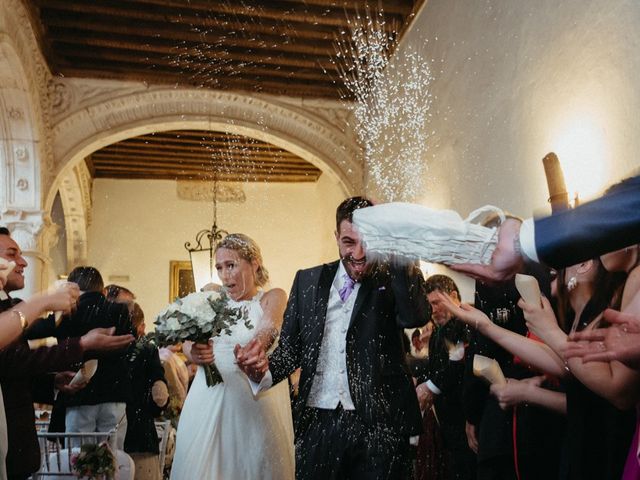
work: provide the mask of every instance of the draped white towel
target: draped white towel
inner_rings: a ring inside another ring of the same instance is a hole
[[[504,221],[504,213],[497,207],[485,206],[476,210],[463,220],[457,212],[450,210],[438,210],[410,203],[386,203],[356,210],[353,215],[353,222],[361,235],[368,254],[397,255],[412,258],[418,258],[428,262],[445,264],[476,263],[488,264],[497,244],[497,228],[488,228],[478,224],[490,214],[496,214]]]

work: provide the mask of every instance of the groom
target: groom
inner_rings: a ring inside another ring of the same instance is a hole
[[[294,408],[296,439],[296,477],[300,479],[369,478],[373,479],[404,478],[407,474],[409,437],[420,432],[421,419],[415,391],[404,361],[402,329],[424,325],[431,313],[426,297],[424,281],[418,269],[373,265],[367,262],[359,234],[351,223],[354,210],[373,205],[363,197],[352,197],[341,203],[336,212],[336,238],[341,260],[297,272],[291,291],[278,347],[268,359],[258,341],[254,339],[243,348],[236,346],[237,363],[256,385],[254,391],[265,389],[285,379],[297,368],[301,368],[300,389]]]

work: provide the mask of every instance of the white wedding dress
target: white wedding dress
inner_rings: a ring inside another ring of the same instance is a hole
[[[292,480],[295,475],[293,427],[287,382],[282,382],[254,397],[246,377],[236,365],[233,350],[236,344],[244,345],[253,338],[259,328],[263,313],[260,303],[262,291],[251,300],[240,302],[230,302],[234,306],[245,306],[254,329],[247,329],[242,321],[233,326],[230,335],[222,334],[214,339],[215,363],[225,382],[211,387],[207,386],[203,369],[199,367],[183,408],[178,426],[175,454],[171,474],[172,480],[228,480],[253,479]]]

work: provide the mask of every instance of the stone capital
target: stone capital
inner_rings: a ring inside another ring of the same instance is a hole
[[[47,222],[44,211],[32,209],[5,209],[0,212],[0,225],[5,226],[10,230],[12,237],[24,252],[36,252],[40,250],[39,236]]]

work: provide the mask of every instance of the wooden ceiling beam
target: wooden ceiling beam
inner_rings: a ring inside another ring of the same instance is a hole
[[[136,3],[166,7],[187,8],[193,12],[203,12],[210,15],[225,14],[240,18],[246,18],[251,22],[257,18],[274,20],[282,22],[282,28],[291,23],[294,30],[316,24],[341,27],[346,24],[347,16],[342,8],[327,11],[322,8],[313,9],[299,1],[299,8],[292,8],[291,4],[282,4],[274,0],[269,0],[268,7],[261,4],[245,0],[241,3],[231,2],[210,2],[206,0],[191,0],[186,4],[181,0],[138,0]],[[390,20],[402,21],[402,15],[389,13],[384,16]]]
[[[200,149],[209,148],[217,150],[223,150],[236,151],[240,149],[248,149],[255,152],[259,152],[270,153],[295,158],[299,158],[297,155],[269,144],[237,141],[232,139],[225,139],[219,136],[220,140],[179,138],[168,136],[164,137],[147,135],[123,140],[119,143],[124,145],[145,146],[153,145],[157,144],[166,145],[176,148],[183,149],[195,148]]]
[[[352,11],[363,14],[368,11],[378,11],[380,8],[371,8],[372,2],[369,0],[304,0],[305,5],[310,5],[324,7],[334,9],[343,9],[346,11]],[[390,2],[378,3],[375,5],[382,5],[382,11],[387,14],[409,15],[411,12],[413,0],[395,0]],[[279,3],[290,3],[298,6],[301,0],[279,0]]]
[[[207,164],[191,161],[186,161],[176,162],[169,158],[158,157],[153,159],[147,158],[116,157],[104,155],[99,152],[95,152],[92,157],[94,168],[98,169],[116,165],[146,168],[155,168],[160,166],[177,169],[181,169],[186,168],[201,171],[208,171],[212,172],[219,171],[257,171],[261,170],[268,171],[281,171],[312,172],[321,171],[312,165],[291,165],[271,163],[239,161]]]
[[[288,66],[288,67],[335,70],[335,66],[330,64],[330,60],[327,56],[328,66],[322,67],[318,60],[295,54],[282,55],[271,50],[266,56],[257,51],[227,46],[224,51],[216,52],[211,49],[200,49],[201,43],[168,41],[157,37],[152,38],[141,36],[127,35],[115,37],[108,32],[94,32],[88,33],[77,28],[68,28],[50,27],[50,38],[51,44],[57,40],[71,44],[88,45],[98,47],[105,47],[164,54],[173,57],[180,55],[191,56],[199,56],[203,59],[210,59],[220,62],[228,62],[235,61],[277,67]]]
[[[158,155],[151,152],[140,155],[131,155],[115,154],[111,152],[100,151],[94,153],[92,158],[96,165],[99,163],[103,165],[112,162],[121,162],[133,164],[143,164],[152,165],[158,162],[163,162],[177,166],[188,165],[204,168],[231,168],[249,165],[258,168],[281,168],[304,169],[315,169],[316,167],[311,164],[294,163],[269,160],[239,158],[219,159],[208,161],[204,161],[193,158],[180,158]]]
[[[226,15],[217,15],[213,18],[191,13],[184,8],[171,8],[157,7],[152,10],[146,9],[141,9],[132,2],[118,2],[108,1],[75,3],[65,0],[34,0],[44,10],[77,13],[85,15],[120,17],[126,20],[132,19],[145,21],[188,25],[192,29],[201,27],[204,32],[209,28],[224,28],[226,32],[248,31],[259,34],[270,35],[282,30],[283,22],[263,18],[257,23],[254,18],[249,21],[239,21],[237,17]],[[332,26],[315,25],[311,28],[301,23],[295,30],[288,29],[291,33],[291,38],[300,39],[312,39],[330,41],[336,37],[336,28]],[[287,36],[281,32],[280,37]]]
[[[340,94],[335,87],[310,83],[290,82],[285,83],[263,80],[251,80],[235,77],[231,78],[223,77],[208,79],[195,78],[191,79],[185,78],[185,74],[164,71],[152,68],[133,70],[139,66],[121,62],[113,63],[106,67],[103,62],[95,61],[87,61],[81,66],[62,66],[58,68],[58,73],[67,76],[73,76],[83,78],[90,78],[121,79],[135,81],[140,81],[148,83],[153,79],[152,83],[156,84],[191,85],[198,87],[207,87],[225,90],[237,90],[253,92],[261,92],[303,97],[338,98]]]
[[[44,10],[42,14],[46,16],[47,25],[51,27],[79,29],[85,31],[85,35],[91,36],[91,32],[104,32],[114,35],[133,35],[174,40],[177,48],[180,41],[188,41],[193,42],[200,46],[211,45],[216,49],[224,49],[226,46],[247,49],[255,51],[274,51],[316,56],[329,56],[335,51],[333,40],[327,41],[315,40],[305,43],[292,42],[277,36],[272,36],[266,40],[258,37],[254,38],[229,37],[229,31],[223,29],[211,30],[203,34],[195,31],[187,25],[171,24],[171,28],[167,28],[167,24],[150,24],[143,22],[133,22],[126,24],[110,21],[106,18],[98,19],[72,18],[68,15],[55,11]]]
[[[138,173],[106,172],[98,172],[95,178],[126,179],[155,180],[171,180],[175,181],[179,180],[198,181],[204,180],[202,178],[191,175],[177,175],[171,172],[163,173],[156,172],[152,174],[148,173]],[[319,177],[314,177],[306,175],[300,176],[285,176],[281,177],[267,176],[259,176],[249,179],[237,176],[227,176],[217,179],[222,182],[245,183],[312,183],[317,181]]]
[[[150,69],[133,71],[130,65],[112,64],[108,66],[92,63],[82,67],[64,66],[58,66],[55,72],[66,77],[114,79],[148,83],[158,85],[188,86],[214,88],[226,91],[235,91],[255,93],[268,93],[276,95],[287,95],[293,97],[323,98],[336,100],[340,98],[340,92],[333,88],[315,85],[284,84],[280,82],[254,82],[237,79],[224,79],[220,81],[216,79],[207,82],[191,80],[180,74],[164,72]]]
[[[97,58],[108,61],[136,63],[142,65],[153,65],[160,66],[174,70],[183,71],[205,72],[210,71],[214,75],[245,74],[254,77],[267,78],[300,79],[323,83],[331,82],[330,77],[318,69],[314,72],[295,71],[291,70],[271,69],[264,67],[258,67],[231,65],[219,65],[195,61],[179,63],[174,59],[164,55],[152,55],[124,50],[117,50],[91,47],[83,45],[74,45],[55,41],[55,49],[59,54],[68,59],[73,58],[88,58],[93,59]]]
[[[198,175],[199,176],[213,179],[215,177],[220,179],[232,176],[247,178],[251,178],[255,176],[262,177],[292,175],[307,175],[319,177],[322,171],[307,171],[263,170],[240,169],[220,170],[214,171],[189,167],[184,167],[176,168],[171,165],[165,165],[161,164],[154,167],[135,165],[134,166],[117,164],[100,165],[96,164],[96,172],[112,171],[117,172],[146,173],[162,172],[166,173]]]
[[[159,152],[172,152],[172,154],[187,156],[194,154],[201,156],[215,157],[224,156],[245,156],[253,158],[274,158],[303,163],[305,162],[297,156],[286,152],[272,151],[265,149],[242,148],[244,147],[233,148],[213,146],[208,145],[196,146],[174,144],[167,141],[163,142],[138,142],[125,141],[117,143],[117,145],[105,147],[105,150],[117,152],[122,148],[127,148],[134,152],[148,151]]]

